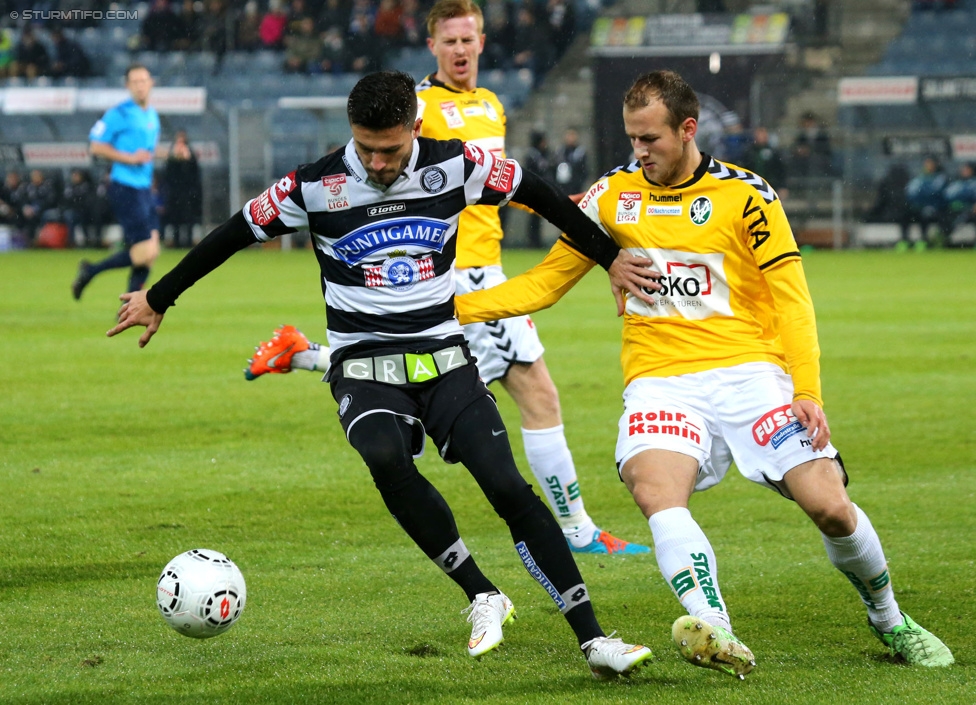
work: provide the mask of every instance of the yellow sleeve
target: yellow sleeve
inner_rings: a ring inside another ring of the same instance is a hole
[[[777,315],[777,326],[794,386],[794,399],[807,398],[823,406],[821,387],[819,358],[820,354],[813,304],[800,260],[788,260],[777,266],[763,271],[772,295]]]
[[[489,321],[532,313],[550,307],[555,303],[597,264],[559,239],[554,245],[543,261],[528,271],[505,282],[498,286],[455,297],[456,314],[461,324]]]

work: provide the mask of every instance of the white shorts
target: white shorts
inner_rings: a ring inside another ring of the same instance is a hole
[[[746,479],[787,494],[781,482],[787,471],[809,460],[838,457],[836,449],[829,443],[823,451],[814,451],[805,430],[791,412],[793,389],[792,379],[776,365],[769,363],[748,363],[736,366],[671,377],[643,377],[630,382],[624,393],[624,415],[620,418],[616,455],[618,472],[627,460],[644,450],[661,449],[678,452],[695,458],[700,466],[695,491],[708,489],[722,480],[733,461]]]
[[[533,322],[528,315],[490,322],[469,324],[462,327],[471,352],[477,360],[477,365],[482,378],[487,385],[505,376],[513,363],[531,364],[542,357],[544,350]],[[490,267],[460,269],[456,270],[456,290],[459,295],[496,286],[508,280],[499,264]]]

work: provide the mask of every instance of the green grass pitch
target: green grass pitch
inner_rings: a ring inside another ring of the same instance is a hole
[[[723,588],[737,631],[757,655],[758,669],[743,682],[683,663],[670,642],[669,626],[681,611],[650,557],[578,559],[604,628],[651,647],[656,660],[629,680],[601,684],[591,679],[567,624],[521,566],[503,526],[461,466],[445,466],[431,449],[419,465],[451,503],[466,542],[487,574],[514,600],[519,613],[501,650],[476,663],[466,653],[465,596],[416,549],[386,512],[363,464],[343,439],[328,387],[306,372],[245,382],[241,370],[254,345],[282,323],[295,323],[314,339],[325,336],[317,266],[309,250],[241,252],[183,296],[147,349],[139,350],[134,331],[107,340],[126,273],[104,273],[76,303],[68,292],[80,252],[0,253],[0,703],[486,703],[976,703],[974,532],[976,525],[976,436],[972,422],[976,383],[976,257],[972,251],[897,255],[889,252],[812,253],[804,260],[819,318],[825,398],[834,438],[852,475],[850,494],[870,515],[884,542],[894,585],[903,608],[952,647],[958,663],[950,669],[920,670],[893,663],[865,627],[865,613],[852,587],[828,564],[816,529],[793,504],[732,474],[725,483],[693,499],[692,509],[716,548]],[[535,315],[562,400],[567,432],[589,511],[602,526],[629,540],[650,541],[648,527],[614,472],[613,453],[620,404],[619,329],[604,275],[594,271],[555,308]],[[238,563],[247,580],[248,604],[238,625],[216,640],[192,641],[167,628],[154,607],[154,582],[170,557],[196,546],[224,551]],[[501,392],[501,407],[524,469],[516,409]],[[541,253],[507,253],[510,275],[539,260]],[[168,251],[157,265],[153,278],[172,267],[180,255]]]

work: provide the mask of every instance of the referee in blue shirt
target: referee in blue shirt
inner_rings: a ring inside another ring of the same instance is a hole
[[[91,154],[113,162],[110,175],[109,198],[115,215],[124,232],[124,249],[94,264],[85,260],[80,262],[77,276],[72,286],[72,294],[76,300],[80,298],[85,287],[99,272],[119,268],[131,268],[128,292],[140,290],[148,278],[151,266],[158,255],[160,246],[159,224],[151,193],[154,156],[160,130],[159,114],[148,103],[153,81],[148,69],[140,65],[133,65],[126,71],[126,87],[132,97],[107,111],[91,130],[89,136]]]

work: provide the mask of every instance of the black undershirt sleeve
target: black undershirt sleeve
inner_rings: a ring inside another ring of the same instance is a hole
[[[580,252],[608,271],[621,248],[581,211],[569,198],[562,194],[549,182],[530,171],[523,169],[522,180],[512,197],[513,201],[527,206],[566,233]]]
[[[240,210],[233,216],[206,236],[200,243],[190,250],[184,258],[147,291],[147,303],[156,313],[164,313],[169,307],[174,305],[178,296],[207,274],[215,269],[235,253],[258,241]]]

